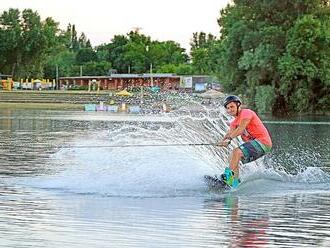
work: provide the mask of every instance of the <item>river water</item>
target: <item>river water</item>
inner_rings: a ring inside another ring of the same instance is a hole
[[[183,110],[176,114],[140,116],[111,115],[107,113],[91,113],[75,111],[17,110],[0,110],[0,247],[189,247],[330,247],[330,167],[329,163],[330,123],[328,118],[312,119],[307,118],[284,120],[265,118],[265,122],[273,137],[274,151],[267,157],[243,166],[241,172],[242,184],[238,190],[224,193],[213,191],[207,188],[202,176],[218,174],[226,167],[229,150],[208,145],[184,145],[214,143],[222,137],[226,128],[227,118],[224,113],[205,108],[199,113]]]

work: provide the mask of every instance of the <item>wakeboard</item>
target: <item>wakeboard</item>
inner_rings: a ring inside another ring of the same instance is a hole
[[[214,176],[205,175],[204,178],[204,180],[210,190],[214,190],[222,192],[223,191],[229,191],[232,187],[225,183],[222,177]]]

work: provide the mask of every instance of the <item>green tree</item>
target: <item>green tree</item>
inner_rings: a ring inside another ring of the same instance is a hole
[[[10,9],[2,13],[0,17],[0,45],[1,49],[0,62],[0,69],[5,73],[11,74],[15,77],[37,77],[43,75],[43,65],[47,56],[50,52],[50,49],[56,41],[56,37],[58,30],[58,24],[49,17],[45,21],[41,21],[39,14],[29,9],[22,10],[22,14],[18,9]]]
[[[130,61],[126,61],[124,57],[124,53],[125,54],[127,50],[126,45],[127,45],[129,40],[126,36],[122,35],[115,35],[113,39],[112,38],[111,43],[101,45],[96,48],[97,53],[97,57],[102,59],[111,63],[114,69],[116,69],[118,73],[127,73],[130,66]]]
[[[76,64],[81,65],[88,62],[96,61],[97,59],[97,55],[95,51],[91,48],[81,48],[83,49],[79,49],[76,55]]]
[[[214,56],[215,52],[215,47],[217,42],[216,37],[211,34],[206,35],[203,31],[199,33],[194,33],[193,36],[191,44],[191,53],[190,53],[192,60],[192,67],[195,75],[196,74],[211,74],[215,71],[217,59],[216,60]]]
[[[193,74],[193,70],[191,65],[186,63],[182,63],[184,64],[165,64],[159,67],[156,72],[161,73],[171,73],[179,75],[191,75]]]
[[[330,47],[329,26],[329,5],[328,1],[312,0],[278,1],[260,1],[236,0],[234,5],[229,5],[222,11],[218,22],[221,28],[221,35],[219,43],[215,47],[219,57],[216,64],[221,66],[218,70],[221,81],[229,92],[243,93],[253,100],[258,98],[258,105],[261,106],[260,100],[264,99],[266,105],[267,98],[262,98],[260,94],[267,92],[274,92],[274,98],[272,112],[318,110],[325,108],[329,93],[329,51]]]
[[[83,67],[83,75],[95,75],[100,76],[107,75],[111,67],[111,63],[106,61],[102,61],[100,62],[89,62],[84,64]]]
[[[156,41],[152,41],[150,45],[149,46],[149,51],[147,51],[147,65],[146,65],[148,68],[148,64],[152,63],[156,71],[158,67],[160,67],[167,64],[173,64],[177,65],[188,62],[188,57],[185,53],[185,49],[181,48],[179,44],[173,41],[166,41],[162,42]]]
[[[326,104],[330,104],[329,100],[330,72],[330,43],[328,29],[314,16],[310,15],[306,15],[301,18],[297,19],[294,26],[289,30],[287,39],[288,41],[286,51],[279,61],[279,69],[282,75],[282,81],[280,88],[282,94],[286,96],[287,100],[292,103],[290,106],[293,111],[312,111],[318,109],[325,109]]]
[[[79,48],[81,49],[88,48],[92,49],[92,47],[89,39],[87,39],[86,35],[82,32],[78,40]]]
[[[21,34],[20,11],[17,9],[10,9],[2,13],[0,17],[0,71],[4,74],[15,74],[15,67],[17,66],[17,62],[20,56],[20,50]]]
[[[58,72],[60,77],[67,76],[78,76],[80,72],[74,68],[76,59],[76,54],[73,52],[69,50],[64,50],[60,52],[49,57],[44,67],[44,74],[46,78],[56,78],[56,68],[58,68]]]
[[[114,36],[114,37],[109,44],[104,44],[96,48],[97,52],[97,57],[105,60],[109,62],[113,65],[113,69],[116,69],[120,73],[144,73],[149,72],[151,64],[153,67],[153,71],[157,71],[161,67],[168,64],[173,64],[178,65],[182,63],[186,63],[189,59],[184,50],[178,43],[171,41],[160,42],[151,40],[151,37],[141,34],[137,31],[131,31],[126,36],[120,35]]]

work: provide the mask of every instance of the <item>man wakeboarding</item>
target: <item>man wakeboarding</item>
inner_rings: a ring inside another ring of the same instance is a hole
[[[272,148],[272,141],[268,131],[260,119],[255,112],[249,109],[242,109],[242,102],[238,96],[230,95],[225,98],[223,105],[226,109],[227,113],[235,118],[231,123],[228,131],[218,145],[224,147],[228,146],[234,138],[241,136],[244,143],[235,148],[231,153],[230,158],[230,167],[225,169],[225,173],[220,176],[222,181],[232,188],[237,188],[240,182],[239,175],[239,163],[241,160],[243,164],[252,162],[270,152]]]

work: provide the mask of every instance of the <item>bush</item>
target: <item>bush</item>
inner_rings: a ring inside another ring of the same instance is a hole
[[[310,100],[309,92],[308,89],[302,88],[297,88],[290,98],[290,102],[291,102],[294,109],[294,111],[301,112],[303,112],[308,111],[311,105],[309,100]]]
[[[275,100],[275,91],[273,86],[267,85],[265,86],[258,86],[256,87],[255,102],[257,110],[260,113],[270,113],[272,112],[272,108],[274,104]]]

